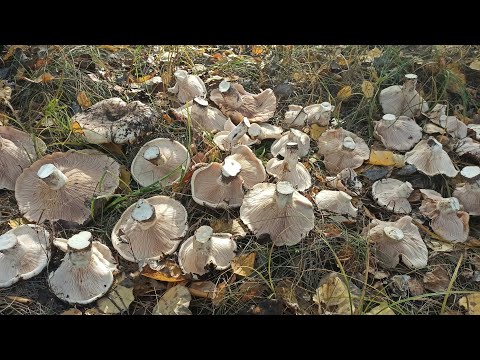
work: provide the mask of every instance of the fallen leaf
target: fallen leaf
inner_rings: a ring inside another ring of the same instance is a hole
[[[336,225],[332,223],[324,223],[319,225],[319,229],[326,238],[338,237],[342,234],[342,230]]]
[[[126,193],[130,191],[129,185],[131,181],[131,174],[129,170],[128,171],[124,165],[121,165],[120,170],[120,174],[119,179],[120,177],[119,187],[122,191],[122,192]]]
[[[31,299],[18,296],[6,296],[6,298],[12,301],[23,304],[29,304],[33,302],[33,300]]]
[[[196,281],[198,282],[193,282],[188,289],[191,295],[193,296],[212,299],[214,295],[216,288],[216,284],[211,281]]]
[[[212,219],[210,222],[210,227],[212,227],[214,233],[229,233],[240,238],[246,237],[247,232],[243,224],[237,219],[231,219],[227,221],[223,219]]]
[[[173,287],[166,291],[163,295],[158,301],[153,310],[152,315],[193,315],[188,307],[189,307],[191,299],[191,295],[189,291],[185,286],[178,285]]]
[[[114,53],[122,49],[128,48],[128,46],[124,45],[101,45],[97,47],[100,49],[104,49],[111,52],[115,52]]]
[[[174,121],[169,115],[165,113],[165,114],[162,115],[163,120],[168,124],[172,124]]]
[[[344,86],[343,88],[339,90],[336,97],[340,102],[343,101],[347,100],[352,94],[352,90],[351,86]]]
[[[249,309],[248,314],[251,315],[282,315],[283,313],[284,307],[282,303],[280,301],[272,299],[265,299],[260,301],[258,305],[254,305]]]
[[[188,279],[188,277],[184,275],[180,267],[174,262],[170,260],[160,260],[147,264],[142,270],[141,275],[150,278],[160,281],[171,282],[180,282]]]
[[[423,282],[425,289],[429,290],[433,292],[441,292],[446,291],[450,282],[450,277],[447,271],[441,266],[437,266],[434,270],[428,272],[424,275]]]
[[[285,279],[279,281],[275,288],[275,292],[277,299],[281,300],[291,309],[297,314],[309,314],[309,310],[311,307],[311,297],[308,292],[301,287],[296,285],[289,279]]]
[[[73,133],[77,133],[83,135],[84,133],[82,128],[80,124],[76,121],[75,120],[72,124],[72,131]]]
[[[370,81],[364,80],[361,86],[362,91],[365,97],[366,98],[368,99],[373,97],[374,96],[375,88],[373,84]]]
[[[4,61],[6,61],[14,54],[17,49],[27,50],[28,48],[28,46],[26,45],[14,45],[10,46],[6,54],[3,58]]]
[[[82,311],[78,309],[74,308],[70,308],[72,309],[69,309],[61,313],[60,315],[83,315]]]
[[[211,56],[211,57],[218,61],[222,59],[224,56],[220,53],[216,53],[212,55]]]
[[[424,288],[422,284],[419,280],[415,278],[412,278],[408,280],[408,286],[410,293],[411,296],[418,296],[423,294],[424,292]]]
[[[214,294],[214,296],[212,300],[212,304],[215,306],[218,306],[222,304],[225,299],[227,292],[227,282],[223,282],[217,285],[216,290]]]
[[[100,298],[97,302],[98,309],[103,313],[108,314],[117,314],[128,310],[130,304],[134,301],[133,288],[125,287],[121,285],[117,285],[104,297]]]
[[[400,154],[396,154],[391,151],[372,150],[370,154],[369,164],[375,165],[386,166],[403,167],[405,164],[404,156]]]
[[[467,295],[463,297],[459,300],[459,305],[466,309],[468,315],[480,315],[480,291],[479,293],[475,293]]]
[[[351,294],[352,300],[352,305],[350,301],[349,293],[347,285],[342,281],[337,273],[330,273],[322,278],[314,296],[313,300],[318,306],[318,314],[336,314],[349,315],[355,313],[355,306],[353,303],[354,294]]]
[[[380,304],[369,311],[370,312],[365,313],[365,315],[395,315],[395,313],[386,303],[382,303]]]
[[[367,52],[367,56],[374,58],[380,57],[382,54],[382,50],[380,50],[380,49],[376,47]]]
[[[261,55],[264,51],[265,50],[263,46],[255,45],[252,48],[252,52],[253,56],[257,56]]]
[[[12,91],[11,87],[7,86],[6,82],[2,80],[1,82],[0,80],[0,103],[6,103],[10,101],[11,97]]]
[[[312,124],[309,132],[311,138],[316,141],[327,129],[329,127],[322,127],[317,124]]]
[[[8,221],[8,225],[9,225],[11,229],[14,229],[20,226],[28,223],[24,218],[14,218],[16,219],[11,219]]]
[[[454,250],[454,245],[453,243],[449,243],[437,241],[430,239],[426,239],[426,243],[427,247],[436,252],[449,252],[453,250]],[[423,229],[428,230],[429,235],[432,236],[430,230],[425,227],[420,229],[425,230]],[[436,238],[438,237],[437,235]]]
[[[121,155],[125,155],[122,148],[122,145],[111,143],[106,143],[104,144],[99,145],[113,154]]]
[[[237,256],[232,260],[231,264],[234,275],[235,274],[245,277],[249,276],[253,271],[254,270],[254,266],[256,255],[257,254],[253,252],[251,253]]]
[[[256,298],[260,298],[266,289],[266,285],[258,282],[250,282],[248,281],[243,283],[239,286],[238,291],[239,292],[241,296],[240,301],[245,302],[247,302]]]
[[[477,71],[480,71],[480,59],[478,59],[474,60],[474,61],[470,63],[469,68]]]
[[[128,80],[129,83],[143,83],[151,79],[155,76],[155,73],[151,73],[140,77],[134,78],[133,76],[129,75]]]
[[[93,105],[84,91],[81,91],[77,96],[77,101],[78,103],[82,108],[84,110],[89,107]]]
[[[39,76],[34,80],[30,80],[27,78],[24,79],[26,80],[35,83],[46,83],[51,81],[55,79],[50,73],[45,73]]]
[[[87,309],[84,313],[84,315],[107,315],[103,313],[98,310],[100,309],[94,308],[89,308],[91,309]]]

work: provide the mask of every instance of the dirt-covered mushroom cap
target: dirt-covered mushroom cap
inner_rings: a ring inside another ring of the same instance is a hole
[[[391,178],[386,179],[382,179],[375,182],[372,186],[372,195],[377,204],[385,207],[389,210],[401,214],[407,214],[411,212],[411,206],[408,200],[408,198],[414,189],[409,181],[404,182]]]
[[[330,129],[323,133],[318,140],[319,154],[324,157],[324,163],[327,170],[330,174],[336,174],[346,168],[356,169],[362,165],[364,161],[369,159],[370,151],[365,141],[353,133],[341,128],[336,129]]]
[[[277,126],[266,123],[252,123],[248,130],[248,134],[251,139],[255,140],[274,139],[278,139],[282,136],[283,130],[282,128]]]
[[[40,139],[24,132],[8,126],[0,126],[0,189],[14,190],[16,180],[23,170],[38,158],[37,154],[42,155],[46,152],[46,144]]]
[[[190,164],[190,157],[186,148],[178,142],[167,138],[157,138],[145,143],[140,149],[132,162],[131,169],[132,177],[142,186],[148,186],[158,181],[164,186],[168,186],[179,180],[182,175]]]
[[[210,226],[201,226],[196,230],[194,235],[183,242],[179,249],[178,255],[179,265],[185,273],[192,273],[200,275],[207,273],[210,265],[219,270],[224,270],[230,267],[231,262],[235,256],[235,252],[237,247],[236,243],[233,239],[231,234],[227,233],[214,233]]]
[[[95,197],[107,198],[112,195],[119,184],[119,164],[111,158],[95,150],[71,150],[63,153],[59,152],[48,155],[37,161],[23,171],[17,180],[15,188],[15,196],[20,210],[29,221],[41,223],[47,220],[53,221],[62,220],[79,224],[83,224],[90,218],[92,201]],[[103,201],[98,200],[94,201],[98,204]]]
[[[174,73],[176,80],[175,86],[167,90],[172,93],[177,95],[179,102],[183,104],[187,102],[191,102],[195,97],[200,97],[204,98],[206,96],[207,92],[204,82],[196,75],[190,75],[184,70],[178,69]]]
[[[50,233],[40,226],[36,225],[25,224],[8,231],[0,236],[0,288],[10,286],[22,279],[28,279],[37,275],[46,267],[50,257]]]
[[[257,140],[252,139],[247,135],[246,135],[250,126],[250,121],[245,117],[242,122],[232,128],[231,130],[221,131],[216,134],[213,139],[214,143],[223,151],[230,151],[234,145],[239,144],[249,146],[257,143]],[[227,120],[226,126],[228,122]]]
[[[112,234],[112,244],[121,256],[128,261],[141,263],[147,260],[158,260],[164,256],[175,252],[187,230],[187,212],[183,205],[178,201],[166,196],[154,196],[149,198],[140,200],[126,209],[113,229]]]
[[[414,120],[404,116],[397,117],[392,114],[385,114],[380,121],[375,122],[375,134],[387,149],[406,151],[410,149],[422,139],[422,129]]]
[[[141,137],[153,131],[157,118],[155,113],[151,107],[139,101],[133,101],[128,104],[119,98],[111,98],[98,102],[83,112],[75,114],[71,119],[72,125],[80,127],[76,132],[81,134],[88,143],[97,144],[112,143],[119,144],[134,143]]]
[[[195,132],[200,133],[204,131],[212,132],[224,130],[225,122],[227,121],[227,117],[219,110],[208,105],[208,101],[197,96],[193,101],[175,110],[177,116],[188,125],[189,120],[192,127]]]
[[[384,268],[395,268],[401,260],[409,269],[420,269],[427,266],[428,256],[428,250],[423,240],[417,227],[413,224],[411,216],[405,216],[394,222],[390,222],[375,220],[366,228],[367,237],[370,243],[372,243],[375,253],[377,259]]]
[[[362,184],[358,178],[357,174],[354,170],[350,168],[346,168],[339,172],[336,176],[326,177],[326,185],[340,191],[344,191],[350,195],[358,195],[362,188]]]
[[[239,163],[241,167],[240,173],[239,174],[243,181],[246,188],[251,188],[255,185],[262,182],[266,180],[266,172],[262,162],[260,159],[258,159],[251,149],[244,145],[235,145],[231,151],[231,155],[225,158],[225,161],[228,162],[228,160],[233,160]]]
[[[443,174],[449,177],[455,177],[458,173],[453,164],[448,154],[443,149],[441,144],[433,137],[430,137],[426,140],[422,140],[410,151],[405,154],[405,160],[408,164],[412,164],[420,171],[428,176],[432,176],[440,174]]]
[[[272,175],[280,181],[288,181],[296,190],[303,191],[311,187],[311,177],[308,171],[303,164],[299,162],[299,151],[298,144],[294,142],[286,142],[285,158],[282,160],[275,158],[270,159],[266,165],[266,169],[269,174]]]
[[[313,207],[309,200],[294,189],[290,183],[281,181],[276,184],[264,183],[255,185],[246,195],[243,203],[240,209],[240,218],[257,237],[267,234],[276,246],[297,244],[303,239],[314,226],[314,218]]]
[[[284,157],[286,148],[285,147],[288,142],[294,142],[298,144],[298,153],[299,157],[303,157],[307,155],[310,149],[310,137],[306,134],[299,130],[293,129],[288,130],[290,131],[283,133],[282,137],[272,143],[271,150],[272,155],[275,156],[280,155]]]
[[[285,118],[283,122],[283,126],[287,128],[296,127],[302,127],[307,125],[316,124],[320,126],[328,126],[331,118],[331,114],[335,107],[328,102],[324,102],[320,104],[315,104],[304,107],[296,105],[289,105],[289,109],[285,114]]]
[[[347,214],[353,217],[356,217],[358,209],[353,206],[351,202],[352,197],[346,193],[342,191],[322,190],[316,194],[314,200],[316,204],[319,209],[343,215]]]
[[[92,235],[89,231],[83,231],[66,240],[64,239],[57,239],[54,243],[62,250],[67,252],[57,270],[51,273],[49,277],[49,285],[53,293],[62,300],[70,303],[83,304],[91,303],[101,297],[108,292],[113,283],[113,273],[116,269],[116,265],[112,255],[108,247],[97,241],[91,241]]]

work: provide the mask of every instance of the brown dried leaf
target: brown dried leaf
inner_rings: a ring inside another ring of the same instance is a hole
[[[33,302],[33,300],[31,299],[18,296],[6,296],[7,299],[12,301],[15,302],[23,304],[29,304]]]
[[[74,308],[70,308],[72,309],[69,309],[61,313],[60,315],[83,315],[82,311],[78,309]]]
[[[129,288],[121,285],[117,285],[104,297],[100,298],[97,302],[98,309],[103,313],[108,314],[117,314],[128,310],[130,304],[134,301],[133,288]]]
[[[447,290],[450,281],[450,277],[447,271],[441,266],[437,266],[434,270],[428,272],[424,275],[423,282],[425,289],[429,290],[433,292],[442,292]]]
[[[77,96],[77,100],[78,104],[84,109],[88,108],[93,105],[84,91],[81,91]]]
[[[235,274],[245,277],[249,276],[253,271],[254,270],[254,266],[256,255],[257,254],[253,252],[251,253],[237,256],[232,260],[231,264],[234,275]]]
[[[351,97],[352,93],[352,89],[351,86],[344,86],[343,88],[339,90],[336,97],[339,102],[344,101]]]
[[[0,80],[0,104],[9,102],[11,98],[12,91],[11,87],[7,86],[6,82],[2,80],[1,82]]]
[[[33,81],[26,78],[24,79],[35,83],[46,83],[51,81],[55,79],[55,77],[49,73],[45,73],[39,76],[34,80]]]
[[[369,311],[370,312],[365,313],[365,315],[395,315],[395,313],[386,303],[382,303],[380,304]]]
[[[170,260],[161,260],[153,264],[146,265],[142,270],[141,275],[147,277],[160,281],[171,282],[180,282],[190,278],[183,274],[181,268],[174,262]],[[151,266],[154,266],[153,270]]]
[[[218,285],[214,294],[214,296],[212,300],[212,304],[215,306],[219,306],[224,300],[227,293],[227,282],[223,282]]]
[[[349,315],[355,312],[355,307],[352,300],[352,304],[350,304],[350,299],[348,289],[344,282],[340,278],[338,274],[334,273],[330,273],[320,280],[320,285],[313,298],[314,302],[318,305],[318,314],[338,314]]]
[[[469,66],[469,68],[477,71],[480,71],[480,59],[475,59],[477,60],[472,61]]]
[[[4,61],[6,61],[15,53],[16,49],[28,50],[28,46],[26,45],[13,45],[11,46],[10,46],[6,54],[3,58]]]
[[[246,236],[247,232],[243,224],[237,219],[231,219],[227,221],[223,219],[211,219],[210,225],[215,233],[229,233],[235,236],[242,238]]]
[[[238,290],[241,295],[240,301],[244,302],[248,302],[249,301],[256,298],[260,298],[265,290],[266,290],[266,285],[258,282],[244,282],[239,286]]]
[[[157,315],[192,315],[189,307],[191,299],[191,295],[187,288],[181,285],[177,285],[167,290],[159,300],[153,310],[152,314]]]
[[[327,129],[329,127],[322,127],[316,124],[312,124],[312,125],[309,130],[310,137],[314,140],[316,141]]]
[[[467,310],[467,314],[470,315],[480,315],[480,293],[474,293],[465,296],[460,299],[458,303],[461,306]]]
[[[216,289],[216,284],[211,281],[196,281],[198,282],[193,282],[188,289],[192,296],[194,296],[204,298],[213,299]]]
[[[373,97],[374,96],[375,88],[373,84],[370,81],[364,80],[361,86],[362,91],[365,97],[366,98],[368,99]]]
[[[332,223],[324,223],[319,225],[319,229],[326,238],[328,238],[337,237],[341,235],[342,231],[338,226]]]

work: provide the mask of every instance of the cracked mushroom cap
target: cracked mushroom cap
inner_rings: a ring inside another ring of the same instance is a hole
[[[238,144],[243,145],[250,146],[259,142],[250,138],[247,134],[248,130],[251,125],[248,119],[244,118],[242,122],[235,126],[230,130],[221,131],[216,134],[213,139],[214,143],[223,151],[230,151],[232,147]],[[230,128],[229,123],[232,123],[228,121],[224,124],[226,128]]]
[[[422,129],[414,120],[404,116],[397,117],[392,114],[385,114],[380,121],[375,121],[375,134],[387,149],[402,151],[406,151],[409,150],[422,139]]]
[[[324,163],[328,172],[332,174],[336,174],[346,168],[356,169],[362,165],[364,161],[369,159],[370,151],[365,141],[353,133],[341,128],[328,130],[321,135],[318,140],[318,153],[324,157]]]
[[[447,153],[443,149],[441,144],[433,137],[429,137],[428,140],[422,140],[410,151],[405,154],[405,159],[406,163],[414,165],[417,169],[428,176],[432,176],[440,174],[443,174],[449,177],[455,177],[458,173],[454,166],[452,161]]]
[[[0,236],[0,288],[10,286],[22,279],[26,280],[39,274],[46,267],[50,257],[50,233],[43,228],[37,225],[25,224],[8,231]]]
[[[407,214],[411,212],[411,206],[408,200],[408,198],[414,189],[409,181],[404,182],[391,178],[386,179],[382,179],[375,182],[372,186],[372,195],[377,204],[386,208],[394,213]]]
[[[393,85],[382,90],[379,95],[379,101],[382,107],[383,114],[392,114],[396,116],[405,116],[412,118],[420,112],[424,112],[428,111],[428,106],[427,104],[415,89],[418,77],[414,74],[405,74],[405,81],[403,85]]]
[[[361,190],[363,186],[358,178],[357,174],[354,170],[350,168],[346,168],[339,173],[335,176],[330,177],[326,177],[326,185],[340,191],[343,191],[352,196],[356,196]]]
[[[289,131],[284,133],[281,138],[273,142],[271,148],[271,152],[273,156],[282,155],[284,158],[285,154],[285,147],[288,142],[294,142],[298,144],[299,149],[299,157],[303,157],[307,155],[310,149],[310,137],[306,134],[301,131],[294,129],[290,129]]]
[[[259,140],[259,141],[267,139],[278,139],[282,136],[283,130],[282,128],[268,123],[252,123],[248,129],[248,133],[249,137],[253,140]]]
[[[113,229],[111,239],[113,246],[122,257],[128,261],[140,263],[146,260],[159,260],[162,256],[174,253],[188,229],[187,218],[187,211],[181,203],[169,197],[160,195],[140,200],[126,209]]]
[[[358,209],[353,206],[351,202],[352,197],[346,193],[342,191],[326,190],[322,190],[316,194],[314,200],[317,206],[320,210],[324,210],[343,215],[346,214],[356,218]]]
[[[272,241],[276,246],[297,244],[303,239],[314,226],[314,218],[313,207],[309,200],[294,189],[292,185],[285,181],[281,181],[276,184],[264,183],[255,185],[246,195],[240,210],[240,218],[256,236],[258,238],[265,234],[269,235]]]
[[[83,112],[78,113],[71,118],[71,122],[73,126],[78,125],[82,130],[74,130],[83,136],[88,143],[95,144],[113,143],[118,144],[134,143],[141,137],[154,130],[154,126],[157,119],[155,113],[151,107],[139,101],[133,101],[128,104],[119,98],[111,98],[98,102]]]
[[[16,180],[23,170],[29,166],[38,158],[37,154],[42,155],[46,152],[46,144],[40,139],[24,132],[8,126],[0,126],[0,189],[14,190]]]
[[[295,127],[301,127],[315,123],[323,127],[328,126],[330,122],[331,114],[335,107],[328,102],[324,102],[320,104],[315,104],[304,107],[296,105],[289,105],[288,111],[285,114],[285,118],[283,122],[284,127],[288,128]]]
[[[417,227],[413,224],[411,216],[404,216],[395,222],[389,222],[377,220],[373,220],[366,229],[368,241],[373,244],[377,260],[387,269],[396,267],[401,260],[409,269],[420,269],[427,266],[428,258],[428,250],[421,236]]]
[[[221,112],[221,111],[208,105],[208,101],[197,96],[192,102],[177,109],[176,112],[184,122],[188,125],[188,120],[189,118],[193,130],[198,133],[205,131],[211,132],[224,130],[225,123],[228,119]]]
[[[293,187],[299,191],[304,191],[311,187],[311,177],[308,171],[303,164],[299,162],[299,151],[298,144],[294,142],[286,142],[285,158],[282,160],[275,158],[270,159],[266,165],[266,169],[269,174],[272,175],[280,181],[288,181]]]
[[[92,235],[89,231],[83,231],[66,240],[64,239],[55,239],[54,244],[66,253],[58,269],[51,273],[49,277],[49,286],[53,293],[60,299],[69,303],[82,304],[88,304],[98,299],[108,292],[113,283],[113,272],[117,270],[115,261],[108,247],[97,241],[91,241]]]
[[[266,180],[266,173],[265,169],[261,160],[256,157],[256,156],[250,148],[244,145],[235,145],[231,151],[231,155],[225,158],[225,161],[234,160],[240,164],[241,168],[240,172],[240,176],[244,182],[244,186],[249,189],[253,187],[253,186]]]
[[[163,138],[157,138],[146,143],[142,146],[132,162],[131,169],[131,173],[136,182],[143,187],[149,186],[158,181],[164,186],[168,186],[179,180],[190,164],[190,156],[186,148],[180,143],[171,139]]]
[[[231,234],[227,233],[213,233],[213,229],[209,226],[201,226],[195,232],[194,236],[188,238],[180,247],[178,254],[179,265],[185,273],[192,273],[202,275],[208,272],[208,268],[211,263],[217,270],[225,270],[231,266],[231,262],[235,256],[235,252],[237,248],[236,242],[233,239]]]
[[[203,98],[207,95],[207,91],[204,83],[199,76],[195,75],[190,75],[184,70],[179,69],[175,71],[174,75],[176,79],[176,83],[174,87],[168,89],[169,92],[176,94],[178,99],[180,103],[185,104],[187,101],[190,102],[196,97],[200,97]]]
[[[107,198],[113,194],[119,184],[119,164],[114,160],[95,150],[72,150],[65,152],[56,152],[34,162],[30,167],[26,168],[18,178],[15,187],[15,196],[20,210],[26,219],[34,222],[41,223],[47,220],[53,221],[62,220],[79,224],[84,224],[91,216],[91,200],[97,197]]]

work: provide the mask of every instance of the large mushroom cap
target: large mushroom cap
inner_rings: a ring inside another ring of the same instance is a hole
[[[96,196],[107,197],[113,194],[119,183],[119,164],[114,160],[96,150],[85,150],[77,151],[71,150],[67,152],[57,152],[46,156],[35,162],[18,177],[15,188],[15,196],[20,210],[28,220],[40,223],[46,220],[54,221],[61,220],[82,224],[89,219],[91,212],[91,202]]]
[[[455,177],[458,173],[448,155],[443,149],[441,144],[433,137],[429,137],[429,140],[422,140],[410,151],[405,154],[405,160],[408,164],[412,164],[421,172],[429,176],[443,174],[449,177]]]
[[[181,203],[173,199],[166,196],[154,196],[147,199],[141,199],[136,203],[126,209],[113,229],[111,241],[114,247],[124,259],[133,262],[142,262],[148,259],[156,260],[168,254],[172,254],[177,248],[182,238],[186,233],[188,227],[187,222],[187,211]]]
[[[182,175],[190,164],[190,157],[186,148],[178,142],[167,138],[157,138],[146,143],[142,146],[132,162],[131,169],[132,177],[142,186],[148,186],[158,181],[164,186],[168,186],[179,180]]]
[[[176,79],[176,83],[174,87],[168,89],[168,91],[172,93],[177,95],[179,102],[183,104],[187,102],[191,102],[195,97],[199,97],[203,98],[206,96],[207,92],[204,82],[196,75],[190,75],[184,70],[178,69],[180,70],[175,71],[174,75]]]
[[[261,160],[257,158],[251,149],[244,145],[237,145],[232,148],[231,153],[225,160],[235,160],[240,164],[241,168],[240,175],[244,182],[244,184],[247,188],[251,188],[258,183],[265,181],[266,177],[265,169]]]
[[[50,233],[38,225],[29,225],[21,225],[7,232],[0,236],[0,288],[10,286],[22,279],[29,279],[39,274],[46,266],[50,257]]]
[[[320,210],[324,210],[339,214],[347,214],[353,217],[356,217],[358,209],[353,206],[351,202],[352,197],[346,193],[342,191],[326,190],[322,190],[317,193],[314,199],[317,206]]]
[[[432,122],[434,124],[441,126],[450,135],[454,138],[462,139],[466,137],[468,129],[467,125],[460,121],[457,117],[453,116],[446,116],[446,110],[447,106],[440,104],[436,104],[434,108],[426,115]]]
[[[318,140],[319,154],[323,156],[325,166],[328,172],[332,174],[336,174],[346,168],[356,169],[362,165],[364,161],[369,159],[370,151],[365,141],[353,133],[341,128],[336,129],[330,129],[323,133]]]
[[[252,123],[248,130],[248,134],[251,139],[255,140],[274,139],[278,139],[282,136],[283,130],[281,127],[269,124],[270,123]]]
[[[202,98],[196,97],[192,102],[177,109],[176,112],[179,117],[188,124],[189,119],[192,127],[195,132],[200,133],[204,131],[212,132],[217,131],[223,131],[227,118],[221,112],[221,111],[208,105],[208,101]]]
[[[408,199],[413,190],[412,185],[408,182],[403,182],[396,179],[390,178],[376,181],[372,186],[372,195],[374,199],[380,205],[395,213],[404,214],[410,213],[412,209]]]
[[[145,135],[154,129],[156,119],[156,115],[153,109],[139,101],[133,101],[128,104],[119,98],[111,98],[98,102],[83,112],[77,114],[71,118],[72,124],[78,124],[81,129],[80,133],[83,135],[88,143],[97,144],[109,143],[122,144],[137,142],[138,138]]]
[[[406,151],[410,149],[422,139],[422,129],[414,120],[404,116],[397,117],[392,114],[385,114],[380,121],[375,122],[375,134],[387,149]]]
[[[314,220],[313,207],[309,200],[303,196],[292,187],[289,182],[281,181],[276,184],[264,183],[255,185],[247,194],[240,209],[240,218],[256,236],[258,238],[267,233],[276,246],[297,244],[303,239],[314,226]]]
[[[289,131],[284,133],[281,138],[273,142],[271,148],[271,152],[273,156],[282,155],[284,158],[285,154],[285,147],[288,142],[294,142],[298,144],[299,150],[299,157],[303,157],[307,155],[310,149],[310,137],[306,134],[301,131],[294,129],[290,129]]]

